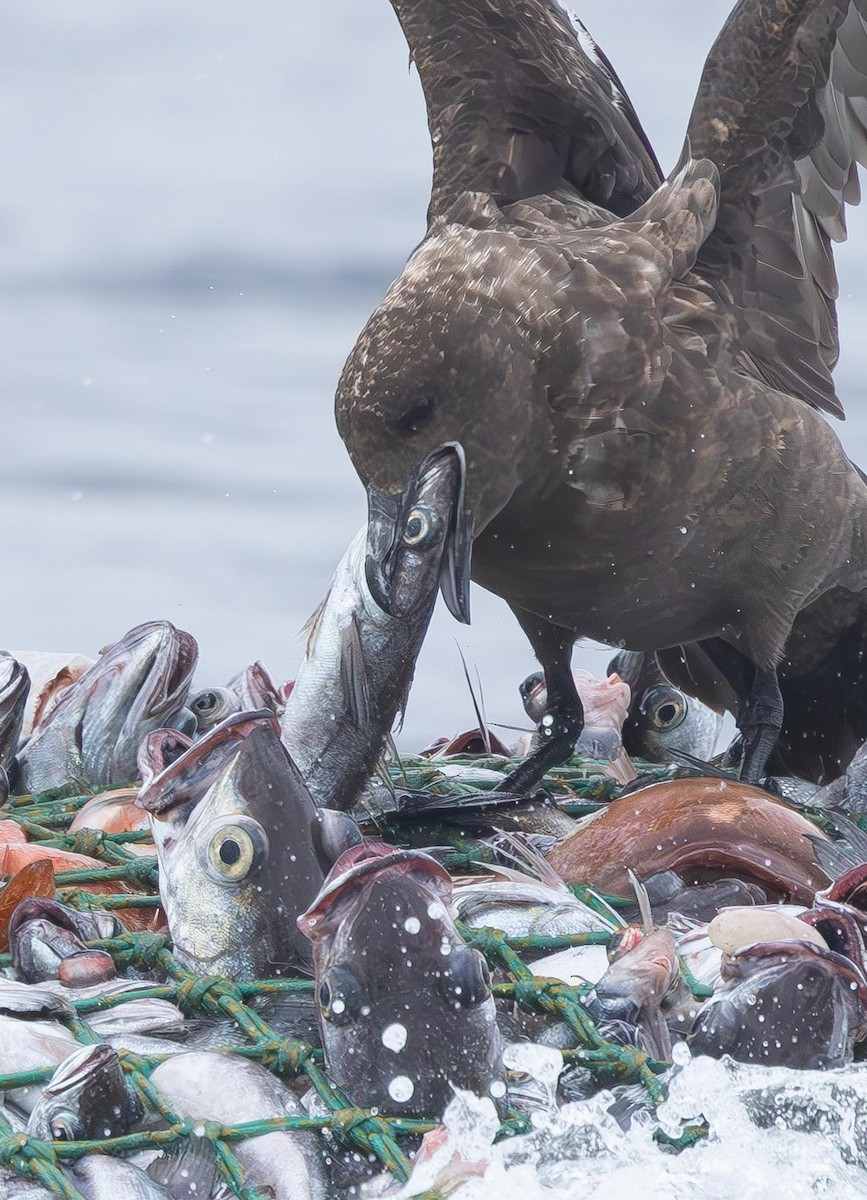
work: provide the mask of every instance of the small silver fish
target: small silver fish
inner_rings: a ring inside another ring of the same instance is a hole
[[[330,859],[324,854],[319,813],[279,737],[279,723],[272,712],[234,714],[194,745],[168,730],[150,736],[142,748],[142,771],[146,781],[137,802],[149,812],[159,860],[160,893],[178,960],[190,970],[242,979],[269,977],[311,967],[310,945],[295,926],[295,917],[309,905],[322,883]]]
[[[372,596],[365,572],[367,528],[359,531],[339,565],[326,598],[309,621],[306,654],[288,698],[281,722],[283,739],[318,805],[347,811],[354,804],[380,758],[398,712],[404,709],[416,662],[449,557],[463,485],[462,454],[457,446],[445,446],[427,456],[416,472],[402,520],[399,539],[388,551],[392,613],[385,612]]]
[[[20,792],[38,792],[69,785],[84,789],[112,788],[129,784],[137,778],[136,756],[142,739],[152,731],[171,725],[182,714],[199,652],[192,636],[162,620],[137,626],[104,652],[94,665],[63,691],[57,703],[37,726],[18,754],[14,785]]]
[[[135,1093],[129,1088],[116,1050],[105,1044],[83,1046],[61,1063],[49,1082],[43,1087],[42,1095],[30,1114],[27,1131],[32,1136],[47,1140],[63,1141],[120,1136],[128,1131],[143,1114],[143,1108]]]
[[[609,662],[608,671],[617,673],[630,687],[632,695],[628,716],[623,727],[623,742],[629,754],[651,762],[668,764],[670,750],[677,750],[705,760],[713,755],[723,723],[722,715],[671,685],[662,673],[653,654],[622,650]]]
[[[251,1121],[291,1115],[304,1115],[299,1102],[279,1079],[259,1065],[234,1055],[210,1051],[198,1051],[180,1055],[159,1065],[151,1076],[154,1086],[179,1115],[198,1120],[213,1120],[232,1126]],[[270,1189],[275,1200],[329,1200],[331,1193],[316,1135],[308,1132],[287,1131],[270,1133],[234,1142],[233,1149],[245,1171],[245,1185]]]
[[[455,1087],[490,1096],[500,1106],[505,1094],[501,1044],[487,966],[480,953],[466,945],[448,912],[452,883],[446,871],[428,855],[368,842],[341,855],[314,905],[299,920],[300,927],[313,941],[320,1016],[327,1070],[355,1103],[395,1115],[440,1115],[453,1095]]]

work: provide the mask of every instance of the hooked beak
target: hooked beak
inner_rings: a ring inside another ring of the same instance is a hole
[[[431,452],[417,467],[404,492],[395,494],[384,492],[372,486],[368,487],[368,525],[365,573],[368,587],[376,603],[391,616],[396,616],[394,605],[394,575],[396,555],[406,515],[412,505],[421,477],[446,455],[454,456],[457,469],[457,487],[439,575],[439,586],[448,609],[456,619],[466,624],[470,624],[470,577],[473,536],[473,522],[465,501],[466,468],[463,448],[459,442],[449,442]]]

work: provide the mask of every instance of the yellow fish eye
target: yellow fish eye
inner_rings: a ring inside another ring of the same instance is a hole
[[[224,824],[210,838],[207,848],[207,862],[211,872],[219,881],[236,882],[244,879],[264,856],[263,851],[267,851],[267,844],[258,847],[250,831],[239,824]]]

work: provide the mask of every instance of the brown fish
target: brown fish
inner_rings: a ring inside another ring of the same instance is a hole
[[[590,818],[548,853],[548,861],[567,883],[585,883],[607,894],[629,895],[631,889],[626,869],[631,868],[643,878],[672,868],[689,884],[732,874],[761,884],[770,895],[789,901],[811,905],[815,892],[826,885],[827,875],[813,860],[813,839],[824,837],[814,825],[761,790],[734,780],[693,778],[655,784],[621,798]]]

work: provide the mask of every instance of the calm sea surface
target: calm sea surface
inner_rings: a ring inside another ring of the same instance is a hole
[[[333,426],[333,393],[341,365],[368,314],[421,236],[429,182],[429,148],[418,79],[407,70],[407,50],[387,0],[249,0],[244,3],[150,0],[43,0],[6,6],[0,43],[0,292],[3,573],[0,646],[93,651],[141,620],[165,617],[195,633],[201,644],[200,683],[219,683],[257,657],[279,677],[292,677],[302,654],[296,633],[326,590],[334,565],[365,516],[364,496]],[[666,168],[677,158],[701,62],[729,7],[726,2],[595,0],[576,7],[618,69]],[[478,666],[490,719],[522,723],[516,686],[535,663],[504,604],[477,589],[469,631],[438,610],[418,668],[403,739],[407,747],[473,723],[456,643],[466,648]],[[867,311],[867,222],[859,212],[851,220],[851,242],[840,253],[844,358],[837,381],[851,418],[841,431],[852,456],[867,461],[867,348],[862,332]],[[610,652],[580,647],[575,660],[601,672]]]

